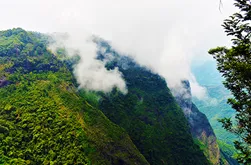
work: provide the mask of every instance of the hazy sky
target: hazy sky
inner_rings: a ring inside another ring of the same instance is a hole
[[[81,53],[82,63],[76,68],[75,72],[79,81],[82,82],[82,87],[86,87],[94,90],[104,90],[107,86],[108,92],[114,85],[124,91],[125,85],[119,71],[114,71],[108,72],[104,70],[103,64],[95,60],[94,46],[86,41],[91,34],[98,35],[111,42],[114,48],[118,51],[133,56],[141,64],[147,66],[164,77],[170,87],[176,87],[181,79],[188,79],[191,81],[192,91],[195,96],[202,97],[205,91],[198,85],[190,70],[191,62],[197,59],[210,59],[207,53],[208,49],[220,45],[227,45],[229,40],[225,35],[221,26],[223,19],[227,18],[230,14],[234,12],[233,0],[222,0],[223,5],[220,12],[219,7],[220,0],[134,0],[0,0],[0,29],[7,29],[17,27],[21,27],[25,29],[47,33],[56,32],[67,32],[72,36],[70,40],[67,44],[71,43],[70,48],[82,49]],[[103,81],[104,77],[108,77],[106,82]],[[92,73],[89,76],[85,70]],[[96,84],[93,88],[92,84]]]

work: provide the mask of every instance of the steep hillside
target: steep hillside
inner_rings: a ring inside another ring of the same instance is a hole
[[[229,91],[224,87],[222,83],[223,79],[220,74],[217,70],[216,68],[216,64],[214,61],[210,61],[198,66],[194,66],[192,70],[197,79],[199,84],[207,89],[208,94],[211,99],[212,100],[205,100],[205,101],[194,98],[194,101],[201,111],[206,114],[209,119],[210,123],[211,123],[218,138],[218,139],[230,144],[234,141],[235,137],[230,133],[226,131],[222,127],[221,123],[218,122],[217,119],[227,117],[233,117],[235,114],[234,110],[227,103],[227,99],[231,96]]]
[[[103,164],[149,164],[135,146],[126,132],[121,128],[112,122],[99,110],[95,108],[82,97],[83,94],[77,92],[75,85],[73,76],[64,63],[59,60],[51,52],[46,49],[46,39],[39,33],[27,32],[19,28],[0,32],[0,164]]]
[[[168,88],[164,78],[135,63],[131,58],[120,55],[111,48],[108,43],[99,40],[95,40],[100,50],[97,55],[98,60],[105,60],[107,69],[118,67],[122,73],[128,88],[128,94],[123,94],[114,88],[111,93],[95,92],[76,89],[78,85],[72,73],[72,66],[79,59],[65,59],[64,50],[60,48],[55,55],[47,49],[48,37],[37,32],[27,32],[22,29],[19,28],[0,32],[0,160],[0,164],[107,164],[162,165],[160,164],[200,165],[215,164],[218,155],[218,151],[213,134],[208,123],[197,123],[205,126],[202,132],[197,124],[193,127],[195,131],[191,131],[188,120]],[[192,103],[190,109],[195,113],[201,114]],[[202,146],[211,147],[206,151]],[[193,136],[201,141],[194,140]],[[200,115],[203,119],[205,116]]]
[[[98,54],[100,59],[105,59],[107,54],[114,54],[114,59],[107,64],[107,68],[118,67],[121,72],[122,72],[128,88],[128,92],[125,96],[116,90],[109,94],[103,94],[100,103],[99,107],[110,120],[122,127],[127,131],[134,143],[151,165],[169,164],[198,165],[204,165],[209,164],[199,147],[194,142],[189,129],[188,123],[181,109],[177,104],[169,89],[167,87],[165,80],[161,77],[144,68],[139,66],[132,60],[130,58],[118,56],[116,52],[112,51],[108,44],[102,43],[99,45],[104,48],[107,52]]]
[[[211,163],[216,165],[220,163],[220,151],[219,147],[217,143],[217,139],[211,126],[207,118],[203,113],[199,111],[195,104],[193,104],[190,83],[187,81],[183,81],[183,88],[182,92],[178,92],[175,97],[178,103],[183,110],[184,113],[189,123],[190,129],[191,132],[194,138],[198,140],[198,143],[206,156],[210,161]]]
[[[205,113],[211,124],[217,137],[220,148],[223,154],[228,160],[233,162],[229,164],[239,164],[231,158],[236,152],[234,147],[233,142],[236,138],[234,135],[224,129],[221,123],[217,120],[226,117],[234,118],[235,112],[231,107],[231,106],[227,104],[227,99],[232,96],[229,91],[223,86],[222,81],[224,80],[219,73],[216,68],[216,63],[213,61],[208,61],[208,62],[198,65],[192,67],[192,70],[197,79],[199,84],[207,89],[208,95],[211,98],[208,100],[200,100],[193,98],[194,102],[200,110],[201,112]]]

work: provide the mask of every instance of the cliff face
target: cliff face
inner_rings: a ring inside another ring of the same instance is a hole
[[[97,164],[108,165],[112,164],[125,165],[163,165],[205,165],[210,164],[199,146],[212,146],[213,141],[207,129],[200,130],[197,126],[204,123],[197,122],[203,117],[192,116],[196,110],[190,100],[184,99],[184,103],[179,104],[187,107],[185,115],[175,100],[164,79],[160,76],[138,65],[129,58],[118,55],[106,44],[106,52],[114,55],[114,59],[107,62],[106,68],[118,67],[123,75],[128,87],[128,93],[125,95],[114,89],[111,93],[107,94],[101,92],[91,93],[76,89],[76,82],[69,67],[72,64],[62,60],[56,55],[47,50],[45,42],[32,32],[26,32],[21,29],[14,29],[0,32],[0,115],[0,164]],[[187,120],[195,125],[189,126],[195,130],[191,133]],[[200,140],[197,144],[194,140],[192,134]],[[102,53],[97,57],[102,61]],[[203,151],[213,151],[213,147]]]
[[[108,94],[101,95],[100,103],[99,107],[108,118],[113,122],[126,130],[134,143],[139,150],[151,165],[178,165],[207,165],[209,162],[203,153],[198,144],[195,144],[189,129],[188,123],[184,115],[182,110],[178,105],[175,100],[165,81],[162,77],[139,65],[131,59],[127,57],[120,56],[110,49],[109,45],[102,46],[106,51],[104,54],[100,53],[99,59],[104,59],[106,54],[110,54],[114,55],[114,59],[106,64],[108,69],[118,67],[122,74],[127,85],[128,93],[125,95],[116,90],[115,90]]]
[[[210,124],[207,118],[204,114],[199,111],[195,104],[194,103],[193,105],[190,85],[188,81],[183,81],[182,84],[183,84],[184,90],[181,91],[183,92],[172,92],[176,94],[175,95],[176,100],[182,109],[189,123],[191,133],[194,138],[198,143],[203,150],[205,156],[209,159],[211,163],[215,164],[219,164],[220,162],[220,151],[219,146],[218,146],[216,137]]]

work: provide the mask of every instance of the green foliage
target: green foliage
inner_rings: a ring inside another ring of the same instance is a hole
[[[237,154],[233,145],[228,144],[224,143],[226,142],[218,141],[218,143],[222,151],[223,152],[228,155],[233,155],[234,158],[236,155]]]
[[[94,107],[97,103],[93,101],[95,96],[87,93],[78,93],[74,85],[75,81],[71,72],[68,70],[67,65],[46,49],[46,43],[40,34],[31,32],[26,32],[19,28],[0,32],[3,47],[0,51],[0,67],[1,75],[0,79],[4,78],[8,85],[0,86],[0,164],[103,164],[149,164],[142,155],[141,155],[126,132],[106,118],[102,112]],[[17,42],[18,54],[11,50]]]
[[[51,75],[59,76],[59,73],[52,73],[50,72],[45,75],[49,78],[43,79],[43,75],[35,74],[26,74],[22,75],[18,73],[13,73],[11,76],[17,78],[23,77],[26,79],[14,83],[4,88],[0,89],[0,95],[5,97],[0,97],[0,122],[2,126],[8,128],[3,132],[1,132],[0,143],[0,150],[2,154],[2,157],[7,157],[8,162],[14,164],[22,161],[26,164],[46,164],[55,163],[72,164],[76,163],[81,164],[86,164],[91,161],[86,157],[94,150],[87,144],[87,138],[79,122],[78,122],[76,113],[81,111],[82,107],[81,102],[70,93],[62,89],[64,86],[63,82],[53,83],[54,79],[50,79]]]
[[[230,90],[234,98],[228,99],[228,103],[236,110],[236,117],[237,124],[233,124],[231,120],[226,118],[221,120],[225,129],[229,131],[234,133],[240,137],[240,140],[234,142],[236,148],[239,152],[237,159],[240,162],[246,164],[250,164],[251,162],[251,96],[251,46],[250,48],[251,43],[250,39],[251,35],[251,29],[250,25],[251,15],[251,0],[235,0],[234,5],[241,11],[232,15],[229,19],[225,20],[223,26],[227,35],[232,36],[233,45],[230,49],[223,47],[218,47],[214,49],[209,50],[209,53],[213,55],[217,62],[218,69],[222,74],[225,79],[224,86]]]
[[[123,95],[115,89],[109,94],[90,92],[82,90],[78,91],[70,67],[80,58],[69,59],[64,56],[65,50],[59,49],[56,56],[46,49],[48,37],[35,32],[27,32],[22,29],[18,28],[0,32],[0,79],[6,81],[5,85],[0,86],[0,164],[108,164],[141,164],[146,165],[150,163],[158,165],[165,164],[210,164],[199,147],[194,142],[189,130],[188,124],[181,109],[176,103],[164,80],[159,76],[137,66],[129,67],[120,67],[126,80],[128,88],[128,95]],[[116,60],[106,65],[108,69],[112,68],[121,63]],[[115,59],[120,57],[116,54]]]
[[[226,117],[234,119],[235,112],[227,102],[227,98],[231,97],[231,93],[222,85],[222,81],[224,80],[221,75],[216,68],[216,61],[209,61],[196,66],[193,66],[192,70],[197,80],[200,85],[207,89],[207,93],[210,98],[205,100],[200,100],[196,98],[193,98],[194,103],[196,104],[200,111],[204,113],[208,118],[213,129],[217,137],[220,148],[222,153],[222,157],[228,157],[228,161],[233,157],[236,150],[233,143],[237,138],[235,135],[225,130],[222,126],[222,124],[217,120]],[[235,161],[231,160],[233,162]]]
[[[218,143],[220,147],[221,153],[221,161],[223,165],[226,165],[224,164],[229,165],[227,164],[234,165],[239,165],[239,164],[236,159],[237,154],[236,151],[235,147],[231,144],[231,145],[226,143],[222,141],[219,141],[218,139]]]
[[[125,129],[129,134],[133,142],[145,157],[149,163],[154,165],[169,164],[208,164],[207,160],[200,149],[198,145],[195,144],[189,130],[187,122],[182,111],[175,101],[163,78],[143,68],[130,66],[126,69],[119,68],[122,72],[127,83],[128,90],[128,94],[124,95],[115,90],[109,94],[103,94],[100,103],[100,108],[109,119]],[[109,67],[114,67],[111,62]],[[120,63],[115,61],[113,64]]]

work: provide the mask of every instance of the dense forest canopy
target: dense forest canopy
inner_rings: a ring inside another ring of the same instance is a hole
[[[96,95],[83,94],[77,91],[76,84],[77,85],[72,73],[68,67],[71,61],[65,62],[60,60],[47,49],[47,41],[46,36],[33,32],[27,32],[22,29],[19,28],[0,32],[1,39],[0,64],[0,150],[0,164],[118,164],[122,163],[127,164],[148,164],[144,157],[138,151],[125,131],[106,118],[104,114],[85,100],[96,100]]]
[[[111,49],[107,43],[101,41],[96,44],[106,45],[106,50],[115,57],[106,64],[107,69],[118,67],[125,77],[129,91],[125,96],[115,88],[111,93],[93,92],[77,89],[78,84],[74,78],[72,67],[79,58],[66,58],[64,49],[58,49],[55,54],[48,50],[48,36],[35,32],[29,32],[19,28],[0,32],[0,110],[0,164],[145,164],[199,164],[209,164],[209,160],[205,156],[200,147],[193,139],[189,130],[188,124],[181,109],[175,101],[163,78],[140,66],[131,59],[120,55]],[[105,58],[101,52],[97,52],[97,59],[101,60]]]

